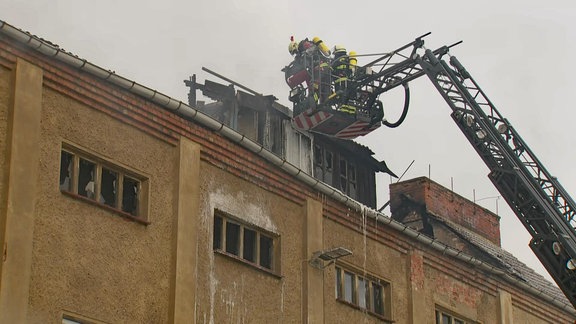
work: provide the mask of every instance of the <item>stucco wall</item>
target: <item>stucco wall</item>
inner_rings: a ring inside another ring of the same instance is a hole
[[[198,285],[197,323],[290,323],[299,318],[301,310],[302,279],[301,272],[302,259],[303,223],[302,207],[203,162],[201,166],[201,192],[200,203],[201,207],[198,254]],[[229,257],[213,251],[212,244],[212,233],[214,209],[219,209],[249,224],[273,233],[280,235],[281,254],[280,277],[268,273]]]
[[[167,319],[173,207],[173,197],[177,175],[175,162],[178,152],[176,148],[64,96],[45,87],[42,106],[40,173],[37,189],[41,192],[35,224],[32,278],[30,296],[30,317],[33,322],[58,322],[61,310],[71,310],[106,322],[161,323]],[[128,221],[109,211],[62,194],[59,189],[60,150],[63,141],[67,141],[134,170],[150,178],[150,198],[149,225]]]
[[[391,283],[392,311],[392,319],[400,323],[408,323],[408,314],[406,310],[408,303],[407,274],[407,267],[406,254],[399,249],[394,249],[370,238],[362,226],[353,230],[326,218],[324,222],[324,242],[325,248],[338,247],[344,247],[351,250],[353,254],[342,258],[337,262],[344,267],[348,266],[359,270],[359,274],[367,273]],[[325,304],[325,319],[327,323],[382,323],[380,319],[336,300],[335,273],[335,266],[326,267],[324,276],[325,286],[324,292]]]
[[[7,143],[8,139],[7,137],[8,117],[9,106],[11,98],[11,93],[12,71],[0,65],[0,197],[4,197],[0,201],[0,215],[4,215],[4,213],[6,192],[5,184],[7,180]],[[0,238],[4,238],[2,234],[4,231],[2,226],[0,226]]]

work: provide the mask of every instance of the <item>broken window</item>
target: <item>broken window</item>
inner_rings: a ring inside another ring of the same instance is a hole
[[[353,163],[350,162],[345,159],[341,158],[339,166],[340,174],[340,189],[345,193],[351,197],[357,198],[357,194],[356,185],[357,187],[356,178],[356,169]]]
[[[141,190],[142,184],[147,182],[144,178],[136,177],[129,174],[121,168],[114,165],[97,157],[67,148],[61,151],[60,172],[60,177],[59,186],[61,191],[84,197],[93,200],[98,203],[118,210],[136,217],[144,218],[145,210],[140,210],[141,202]]]
[[[91,199],[95,199],[95,190],[96,188],[94,179],[95,165],[94,163],[85,159],[80,158],[79,166],[78,185],[78,194]]]
[[[60,175],[60,190],[68,191],[72,191],[71,183],[72,185],[71,177],[72,179],[73,160],[73,156],[71,153],[64,151],[61,152]]]
[[[333,153],[318,145],[314,145],[314,175],[316,178],[329,184],[332,184],[333,180]]]
[[[356,271],[346,270],[337,265],[336,270],[336,298],[344,302],[354,305],[363,310],[367,310],[368,312],[382,316],[386,316],[390,313],[386,311],[392,306],[385,303],[390,293],[389,284],[385,283],[381,280],[373,278],[359,275]]]
[[[278,239],[276,237],[266,234],[263,230],[234,221],[221,212],[216,210],[214,218],[213,249],[229,255],[232,255],[253,265],[278,272],[274,264],[278,258],[275,255],[275,243]]]
[[[124,177],[123,182],[122,211],[126,212],[137,217],[138,213],[137,206],[138,208],[138,200],[139,186],[140,182],[138,180],[125,176]]]
[[[101,188],[100,202],[112,207],[116,207],[116,185],[118,177],[118,173],[103,167],[102,169]]]

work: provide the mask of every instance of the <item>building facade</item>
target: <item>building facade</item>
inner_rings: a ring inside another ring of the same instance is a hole
[[[514,270],[512,259],[495,260],[499,242],[483,238],[484,233],[472,232],[447,211],[432,205],[417,188],[435,185],[421,179],[401,184],[392,198],[395,217],[384,216],[287,159],[286,149],[280,154],[262,137],[251,138],[196,109],[61,50],[57,46],[0,21],[0,198],[0,240],[3,244],[3,259],[0,265],[0,323],[493,323],[571,323],[576,317],[573,307],[555,289],[545,290]],[[458,199],[463,214],[471,203]],[[465,219],[474,219],[475,214],[466,214]]]

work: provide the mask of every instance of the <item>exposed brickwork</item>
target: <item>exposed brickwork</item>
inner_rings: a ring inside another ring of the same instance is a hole
[[[425,279],[424,268],[423,255],[418,251],[414,251],[409,255],[410,261],[410,280],[412,287],[416,290],[420,290],[424,289],[424,283]]]
[[[454,222],[467,228],[483,236],[499,246],[501,242],[500,233],[499,216],[482,207],[477,205],[470,201],[425,177],[421,177],[412,180],[396,183],[390,185],[391,207],[392,215],[401,203],[400,195],[406,195],[418,202],[425,204],[427,212]]]

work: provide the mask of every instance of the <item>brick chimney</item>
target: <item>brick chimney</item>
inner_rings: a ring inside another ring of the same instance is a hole
[[[404,195],[414,202],[421,204],[425,207],[425,211],[441,218],[451,221],[468,229],[480,235],[494,243],[500,246],[501,242],[500,233],[500,217],[488,210],[438,184],[426,177],[421,177],[410,180],[392,184],[390,186],[391,213],[393,219],[396,211],[400,208],[403,200],[401,197]]]

